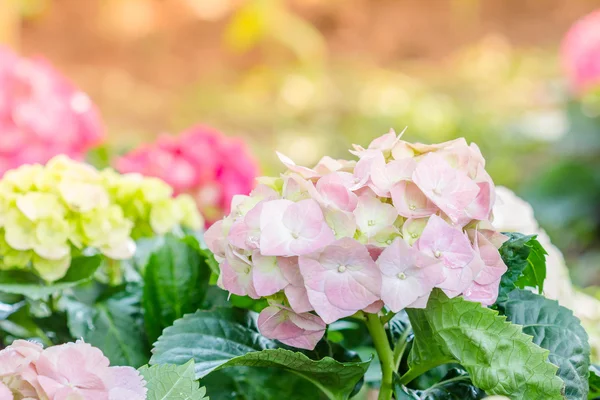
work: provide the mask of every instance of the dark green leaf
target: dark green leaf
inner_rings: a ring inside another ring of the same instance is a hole
[[[233,358],[250,352],[278,347],[274,342],[260,335],[256,326],[255,315],[243,310],[227,308],[219,308],[209,311],[198,311],[193,314],[189,314],[178,320],[172,326],[165,329],[155,345],[150,363],[154,364],[167,363],[180,365],[194,358],[196,375],[199,379],[206,375],[219,366]]]
[[[212,272],[218,276],[220,273],[219,265],[215,258],[213,254],[207,247],[204,241],[203,236],[201,233],[194,232],[193,234],[189,234],[183,237],[182,240],[199,252]]]
[[[154,342],[165,328],[172,325],[174,321],[196,310],[201,306],[207,290],[210,271],[203,258],[199,253],[180,239],[172,235],[166,235],[160,246],[155,248],[150,257],[144,273],[144,292],[143,301],[145,325],[150,342]]]
[[[20,270],[0,271],[0,291],[15,294],[21,294],[35,300],[44,299],[52,294],[78,285],[91,279],[93,275],[100,265],[102,258],[100,255],[85,257],[78,257],[73,259],[66,276],[55,282],[48,284],[32,272]]]
[[[506,317],[498,315],[497,311],[482,307],[479,303],[467,301],[460,297],[449,299],[437,288],[432,294],[426,309],[409,309],[408,312],[415,335],[414,345],[409,358],[410,367],[413,373],[428,370],[435,366],[451,362],[458,362],[466,369],[475,385],[490,394],[504,395],[516,400],[543,399],[548,400],[564,398],[562,394],[564,383],[556,374],[558,368],[548,361],[549,351],[542,348],[532,342],[532,337],[523,333],[520,326],[506,322]]]
[[[590,347],[588,343],[588,336],[578,320],[570,310],[559,305],[557,301],[548,299],[525,290],[517,289],[510,293],[507,301],[504,305],[504,313],[510,322],[523,326],[523,332],[533,336],[533,342],[550,351],[549,361],[559,366],[558,375],[565,383],[565,395],[567,399],[586,399],[588,391],[588,380],[590,360]]]
[[[588,399],[593,400],[600,399],[600,369],[593,365],[590,367],[589,382],[589,390]]]
[[[361,362],[341,363],[328,356],[314,361],[302,353],[281,349],[275,349],[276,343],[263,337],[258,333],[253,314],[239,310],[222,308],[211,311],[200,311],[176,321],[173,326],[165,329],[155,346],[151,364],[164,363],[180,364],[191,358],[196,361],[196,376],[200,378],[219,368],[242,366],[277,367],[292,371],[312,382],[332,399],[344,399],[348,397],[368,368],[369,362]]]
[[[221,365],[217,368],[223,368],[237,366],[262,367],[277,367],[289,370],[301,376],[310,381],[322,390],[331,399],[348,399],[355,386],[367,371],[370,361],[363,362],[341,363],[329,357],[317,361],[310,359],[302,353],[283,349],[269,349],[257,352],[250,352],[242,356],[236,357]]]
[[[99,302],[92,306],[73,301],[66,302],[69,329],[72,335],[77,338],[82,338],[93,346],[100,348],[109,359],[112,365],[123,365],[137,367],[147,363],[148,355],[147,340],[143,330],[143,324],[140,317],[140,296],[138,292],[132,291],[127,291],[115,295]]]
[[[188,363],[180,366],[168,364],[155,365],[151,367],[145,366],[141,367],[139,371],[147,383],[147,400],[179,400],[183,399],[190,400],[207,400],[205,388],[200,386],[195,377],[194,368],[194,364],[191,359]]]
[[[537,240],[535,235],[525,235],[518,233],[503,233],[510,238],[502,246],[499,251],[504,261],[508,268],[507,272],[502,276],[499,289],[499,293],[496,304],[502,304],[507,298],[508,293],[518,287],[523,288],[527,286],[543,288],[543,284],[546,274],[545,256],[546,252]]]

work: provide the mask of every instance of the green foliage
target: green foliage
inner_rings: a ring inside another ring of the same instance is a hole
[[[541,347],[550,350],[549,361],[559,366],[558,375],[565,383],[565,395],[567,399],[586,399],[588,392],[588,380],[590,360],[590,347],[588,343],[588,337],[579,320],[570,310],[559,305],[557,301],[551,300],[527,291],[517,289],[509,294],[503,310],[509,321],[523,326],[523,332],[533,336],[533,342]]]
[[[82,338],[87,342],[101,349],[110,360],[112,365],[128,365],[136,368],[147,363],[149,355],[146,337],[143,330],[143,326],[140,316],[140,291],[123,291],[90,305],[71,300],[66,302],[69,329],[73,337]]]
[[[600,399],[600,369],[595,366],[591,366],[589,372],[589,388],[588,399],[595,400]]]
[[[501,279],[498,298],[496,303],[501,304],[506,301],[508,293],[517,288],[524,288],[525,286],[538,287],[541,292],[546,274],[545,254],[547,254],[537,240],[535,235],[525,235],[518,233],[504,233],[510,238],[502,246],[499,251],[508,269]]]
[[[145,325],[149,340],[152,344],[159,337],[164,328],[171,326],[174,321],[198,309],[201,305],[206,294],[210,272],[204,257],[182,240],[168,233],[150,255],[148,263],[144,269],[144,289],[143,302]]]
[[[167,363],[180,364],[192,358],[196,363],[196,376],[201,378],[218,369],[239,366],[278,367],[290,371],[307,379],[318,387],[332,399],[347,399],[356,385],[366,372],[370,362],[361,362],[341,363],[328,356],[315,361],[302,353],[276,348],[278,344],[263,337],[258,333],[253,314],[242,310],[220,308],[212,311],[199,311],[176,321],[173,326],[166,329],[155,345],[151,364]]]
[[[151,367],[145,366],[141,367],[139,371],[147,382],[147,400],[179,400],[183,399],[190,400],[210,400],[206,396],[206,388],[201,388],[194,375],[194,363],[191,359],[188,363],[180,366],[168,364],[156,365]]]
[[[77,257],[71,260],[71,266],[64,277],[59,280],[49,284],[45,282],[32,272],[21,270],[0,271],[0,292],[24,295],[35,300],[46,299],[53,294],[78,285],[90,280],[100,265],[102,260],[100,255],[85,257]]]
[[[407,400],[411,399],[416,400],[477,400],[485,397],[485,393],[474,386],[473,385],[468,374],[463,369],[453,368],[438,382],[427,389],[423,390],[415,390],[407,388],[398,383],[398,376],[394,388],[396,400]]]
[[[438,365],[450,362],[459,362],[469,374],[474,384],[487,393],[509,396],[513,399],[561,399],[564,383],[556,375],[557,367],[548,361],[548,351],[533,343],[531,337],[523,333],[521,327],[508,322],[494,310],[482,307],[479,303],[467,301],[459,297],[449,300],[440,290],[435,290],[432,294],[426,309],[412,309],[408,311],[415,335],[415,341],[409,359],[410,370],[407,376],[411,378]]]

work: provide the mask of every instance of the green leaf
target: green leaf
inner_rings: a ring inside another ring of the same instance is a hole
[[[145,366],[141,367],[139,371],[146,381],[148,391],[147,396],[147,400],[178,400],[182,399],[193,400],[209,400],[206,396],[206,388],[200,387],[199,383],[195,380],[194,367],[194,363],[191,359],[188,363],[180,366],[168,364],[156,365],[151,367]]]
[[[533,336],[533,342],[541,347],[550,351],[549,361],[559,366],[558,375],[565,383],[565,395],[567,399],[576,400],[587,398],[588,390],[588,380],[590,361],[590,348],[587,335],[578,318],[573,315],[572,311],[559,305],[557,301],[548,299],[525,290],[517,290],[508,294],[508,300],[504,305],[504,313],[510,322],[523,326],[523,332]]]
[[[525,235],[518,233],[503,233],[510,238],[502,246],[499,251],[508,269],[501,279],[498,298],[495,304],[502,304],[507,298],[508,293],[517,288],[524,288],[525,286],[538,287],[542,290],[544,280],[546,275],[545,256],[546,252],[538,242],[535,235]]]
[[[394,389],[397,394],[397,400],[404,399],[433,400],[478,400],[485,397],[485,393],[473,385],[469,376],[463,369],[453,368],[438,382],[434,384],[430,387],[424,390],[415,390],[404,387],[396,381]]]
[[[207,290],[210,271],[203,258],[197,251],[180,239],[172,235],[166,235],[160,246],[154,249],[145,268],[143,304],[145,324],[150,342],[154,342],[160,335],[164,328],[172,325],[174,321],[196,310],[201,306]]]
[[[600,369],[592,364],[589,371],[589,388],[588,399],[592,400],[600,398]]]
[[[251,352],[277,347],[275,343],[259,334],[256,325],[255,314],[249,313],[243,310],[227,308],[218,308],[210,311],[198,311],[193,314],[186,315],[164,330],[162,335],[155,344],[150,364],[156,364],[167,363],[180,365],[193,358],[195,362],[196,377],[200,378],[206,375],[222,364],[235,357]]]
[[[558,368],[548,361],[549,351],[542,348],[532,342],[532,337],[523,333],[520,326],[507,322],[505,316],[499,316],[497,311],[483,307],[479,303],[467,301],[460,297],[449,299],[439,290],[435,290],[432,294],[426,309],[408,309],[415,336],[414,344],[409,359],[410,370],[407,377],[411,378],[436,366],[450,362],[458,362],[466,369],[475,385],[489,394],[504,395],[516,400],[545,399],[564,399],[562,395],[564,384],[556,374]]]
[[[72,335],[77,338],[82,338],[93,346],[100,348],[109,359],[112,365],[123,365],[137,367],[147,363],[149,357],[146,337],[143,330],[143,325],[139,315],[140,307],[140,297],[138,293],[122,292],[90,306],[74,301],[66,302],[69,329]]]
[[[220,270],[219,265],[215,258],[213,253],[209,250],[204,241],[203,235],[200,233],[194,232],[194,234],[188,234],[182,238],[182,240],[197,251],[204,258],[206,263],[209,267],[212,273],[216,274],[217,276],[220,274]]]
[[[527,259],[527,265],[524,270],[521,277],[515,282],[516,286],[520,288],[531,287],[537,287],[540,294],[543,293],[544,282],[546,278],[546,258],[547,252],[536,239],[532,239],[525,245],[531,249],[529,257]]]
[[[73,287],[90,280],[95,272],[101,264],[102,258],[99,254],[94,256],[74,258],[66,275],[58,281],[48,284],[32,272],[20,270],[0,271],[0,292],[24,295],[34,300],[45,299],[54,293]]]
[[[218,369],[236,366],[261,367],[277,367],[289,370],[305,378],[317,386],[331,399],[348,399],[355,386],[367,371],[371,360],[364,362],[341,363],[328,356],[319,360],[312,360],[302,353],[283,349],[270,349],[257,352],[251,352],[242,356],[236,357],[219,366]]]
[[[215,370],[228,367],[241,366],[276,367],[286,369],[311,381],[332,399],[346,399],[367,370],[369,362],[341,363],[328,356],[319,360],[312,360],[302,353],[281,349],[275,349],[276,343],[261,336],[258,332],[253,314],[239,310],[222,308],[211,311],[199,311],[176,321],[173,326],[165,329],[155,346],[150,364],[167,363],[180,364],[192,358],[196,363],[196,377],[201,378]]]

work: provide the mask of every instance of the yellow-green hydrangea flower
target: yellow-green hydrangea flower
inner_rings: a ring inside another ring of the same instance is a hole
[[[63,277],[69,268],[72,255],[89,247],[96,248],[108,258],[119,260],[130,258],[135,251],[135,238],[164,234],[179,226],[200,230],[205,223],[197,210],[193,199],[185,195],[174,198],[172,189],[161,180],[134,174],[121,175],[110,169],[99,171],[89,165],[74,161],[65,156],[57,156],[44,165],[25,165],[7,172],[0,181],[0,270],[30,268],[47,281],[54,281]]]

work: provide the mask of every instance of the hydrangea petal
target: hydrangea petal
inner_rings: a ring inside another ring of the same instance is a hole
[[[262,310],[258,318],[258,326],[260,331],[265,337],[278,340],[285,344],[298,348],[312,350],[324,335],[326,326],[322,319],[313,314],[307,313],[303,313],[297,314],[283,307],[275,306],[271,306]]]
[[[274,294],[285,288],[289,283],[283,274],[278,264],[277,257],[271,256],[262,256],[259,251],[254,251],[252,257],[252,262],[253,266],[252,271],[252,279],[255,290],[258,296],[269,296]]]

